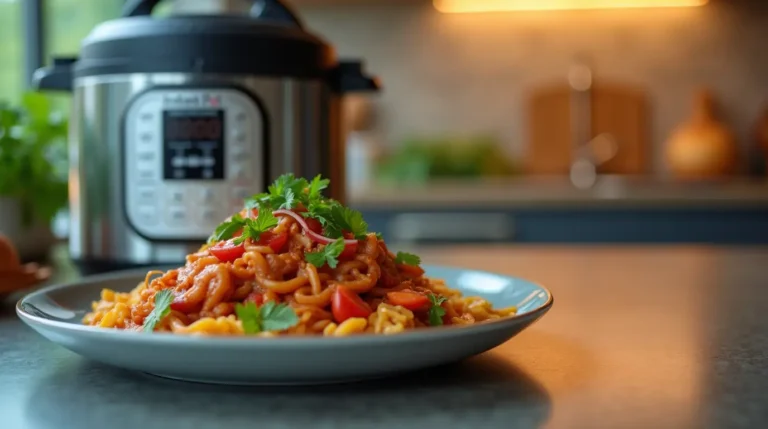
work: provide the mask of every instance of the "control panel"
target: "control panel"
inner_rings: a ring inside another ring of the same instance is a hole
[[[167,240],[203,240],[209,236],[218,224],[233,213],[242,209],[244,198],[263,191],[264,153],[264,125],[259,106],[247,95],[235,89],[197,89],[155,89],[141,94],[130,106],[125,116],[123,153],[125,190],[124,203],[130,224],[141,234],[150,239]]]

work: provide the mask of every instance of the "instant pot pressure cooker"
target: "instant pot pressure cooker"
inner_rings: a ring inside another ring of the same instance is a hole
[[[341,131],[339,97],[347,92],[379,89],[375,79],[363,75],[360,62],[339,62],[331,46],[306,30],[297,15],[278,0],[255,1],[250,16],[226,15],[194,15],[154,18],[149,15],[160,0],[129,1],[121,18],[98,25],[83,42],[79,58],[55,59],[52,66],[36,71],[35,80],[40,89],[73,91],[73,108],[70,123],[70,253],[85,271],[102,271],[126,266],[183,262],[185,255],[197,249],[223,219],[242,208],[244,198],[264,190],[277,176],[289,172],[308,178],[320,174],[331,179],[330,197],[344,200],[344,151]]]

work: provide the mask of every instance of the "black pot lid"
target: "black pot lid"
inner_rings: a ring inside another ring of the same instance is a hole
[[[179,73],[224,73],[303,78],[323,78],[338,65],[334,49],[322,39],[304,30],[298,23],[231,15],[204,16],[200,15],[160,17],[134,16],[108,21],[97,26],[83,42],[80,55],[74,66],[75,77],[109,74],[174,72]]]

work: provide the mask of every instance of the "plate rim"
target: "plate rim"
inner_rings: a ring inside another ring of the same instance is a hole
[[[417,329],[392,335],[355,335],[339,337],[308,336],[280,336],[272,338],[262,338],[257,341],[246,336],[201,336],[183,335],[161,332],[149,334],[143,332],[111,329],[49,319],[29,313],[22,307],[31,299],[49,294],[54,291],[80,286],[86,283],[96,283],[132,275],[138,275],[150,268],[142,268],[116,271],[83,277],[67,282],[53,284],[28,293],[16,302],[15,308],[17,316],[26,324],[36,330],[35,325],[53,329],[70,331],[78,335],[132,343],[195,346],[207,347],[210,343],[219,346],[251,349],[258,348],[300,348],[331,345],[338,346],[346,344],[358,347],[364,345],[374,345],[396,341],[411,342],[460,337],[514,327],[521,323],[536,321],[549,311],[554,303],[554,296],[550,290],[538,283],[519,277],[471,268],[434,264],[423,264],[425,270],[429,268],[470,271],[523,281],[538,288],[548,296],[545,303],[525,313],[471,325],[457,326],[441,326],[428,329]]]

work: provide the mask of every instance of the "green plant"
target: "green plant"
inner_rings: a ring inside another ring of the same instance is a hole
[[[37,221],[50,221],[67,202],[67,164],[66,149],[67,121],[60,113],[52,110],[50,100],[43,95],[36,93],[25,93],[22,98],[21,104],[16,107],[0,102],[0,197],[11,197],[19,202],[24,226],[28,226]]]

